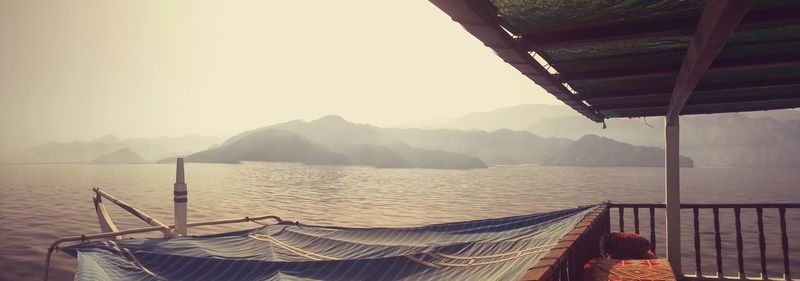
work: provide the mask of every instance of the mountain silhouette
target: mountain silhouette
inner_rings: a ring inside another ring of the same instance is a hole
[[[665,162],[665,155],[663,150],[653,147],[635,146],[610,139],[594,135],[587,135],[572,143],[542,163],[545,165],[558,166],[628,166],[651,167],[663,167]],[[693,160],[687,157],[681,156],[679,162],[681,167],[693,167]]]
[[[484,168],[488,165],[547,164],[557,165],[624,166],[652,166],[663,162],[663,149],[633,146],[609,140],[598,141],[590,137],[580,143],[564,138],[545,138],[526,131],[516,131],[504,129],[490,132],[481,131],[404,129],[382,128],[370,125],[352,123],[338,116],[332,115],[308,122],[296,120],[244,132],[227,140],[219,147],[189,156],[186,161],[233,163],[241,161],[285,161],[312,164],[328,163],[342,165],[360,165],[384,168],[421,168],[454,169]],[[631,161],[599,157],[590,161],[570,161],[569,157],[579,159],[579,155],[573,155],[563,152],[577,145],[586,145],[592,149],[625,151],[625,156],[632,157]],[[294,134],[291,141],[275,142],[275,138],[286,138],[288,133]],[[311,154],[305,154],[304,148],[316,152]],[[330,152],[339,155],[332,158]],[[276,131],[284,132],[277,135]],[[277,145],[281,148],[270,147]]]
[[[346,165],[351,163],[345,155],[333,152],[292,132],[273,129],[255,131],[228,144],[190,155],[184,159],[188,162],[233,163],[244,161],[294,162],[309,164],[334,165]]]
[[[484,168],[488,167],[480,159],[457,153],[412,147],[387,134],[380,128],[370,125],[350,123],[339,116],[329,115],[310,122],[305,122],[297,120],[245,132],[231,138],[223,143],[221,147],[197,153],[186,158],[189,162],[216,162],[229,163],[243,161],[281,161],[317,164],[361,165],[382,168],[416,168],[461,169]],[[277,151],[269,145],[276,145],[274,138],[286,136],[268,132],[276,132],[290,133],[297,138],[298,146],[316,151],[312,156],[319,157],[318,161],[313,161],[299,148],[289,143],[279,143],[285,148]],[[322,150],[338,155],[334,158],[321,152]],[[275,153],[282,153],[277,159]]]
[[[138,154],[127,148],[125,148],[93,159],[90,163],[97,164],[134,164],[145,163],[146,161],[140,156]]]

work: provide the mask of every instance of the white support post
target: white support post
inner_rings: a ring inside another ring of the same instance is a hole
[[[681,267],[681,236],[680,199],[680,173],[679,143],[680,139],[679,134],[679,127],[678,116],[673,119],[666,118],[665,131],[665,193],[666,215],[666,236],[667,258],[672,266],[674,272],[678,275],[682,274]]]
[[[176,181],[174,184],[174,214],[175,230],[176,234],[184,236],[187,235],[187,186],[185,182],[184,169],[184,163],[183,158],[177,158]]]

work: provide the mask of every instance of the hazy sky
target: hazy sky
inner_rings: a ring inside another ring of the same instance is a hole
[[[222,135],[293,119],[309,119],[337,113],[352,121],[386,126],[459,115],[466,113],[525,103],[559,103],[500,59],[428,1],[51,1],[0,1],[0,155],[46,141],[88,140],[109,134],[125,137],[177,136],[191,133]]]

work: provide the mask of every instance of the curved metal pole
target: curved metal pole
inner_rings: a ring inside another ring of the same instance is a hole
[[[49,268],[53,251],[57,249],[59,244],[66,242],[83,241],[87,241],[91,239],[107,238],[124,235],[157,231],[164,231],[164,227],[167,227],[167,230],[174,228],[174,225],[156,226],[126,230],[122,231],[99,233],[77,236],[63,237],[56,240],[50,245],[46,256],[45,265],[44,280],[47,281],[49,277]],[[199,222],[187,224],[187,227],[203,226],[208,225],[215,225],[246,222],[254,222],[268,219],[272,219],[279,223],[284,223],[285,221],[278,216],[270,215],[262,215],[264,216],[248,217],[233,219]]]
[[[266,216],[250,217],[246,217],[238,219],[231,219],[211,221],[199,222],[191,223],[187,224],[187,227],[192,227],[212,225],[228,224],[233,223],[250,222],[254,222],[262,220],[270,219],[274,219],[279,223],[285,223],[280,217],[271,215],[264,215]]]
[[[115,232],[119,230],[113,222],[110,217],[102,201],[102,197],[100,195],[96,195],[93,199],[96,213],[98,218],[98,222],[101,230],[101,232]],[[114,239],[122,239],[121,236],[111,238]]]
[[[137,209],[131,206],[125,202],[101,190],[97,187],[94,187],[92,190],[97,194],[107,199],[132,214],[141,219],[145,222],[153,226],[158,226],[163,227],[164,237],[170,237],[171,235],[169,227],[165,224],[152,217]]]

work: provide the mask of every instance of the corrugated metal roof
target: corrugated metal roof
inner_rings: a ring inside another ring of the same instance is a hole
[[[494,0],[430,0],[513,67],[555,96],[592,120],[599,122],[606,118],[666,115],[673,88],[705,5],[705,1],[697,0],[626,1]],[[800,107],[800,1],[762,0],[754,2],[702,77],[680,114],[695,114],[776,109]]]

